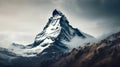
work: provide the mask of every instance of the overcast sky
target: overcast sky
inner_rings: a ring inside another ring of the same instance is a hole
[[[111,32],[119,31],[120,29],[120,0],[0,0],[0,43],[4,44],[4,42],[8,41],[7,43],[15,42],[18,43],[25,44],[32,43],[36,35],[37,34],[42,31],[43,28],[47,22],[49,17],[51,17],[53,9],[57,9],[63,12],[68,19],[70,23],[73,27],[78,28],[82,31],[91,35],[95,37],[98,37],[102,35],[107,34]]]

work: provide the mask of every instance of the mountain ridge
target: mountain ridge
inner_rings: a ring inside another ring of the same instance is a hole
[[[99,42],[95,43],[89,43],[84,46],[85,47],[74,48],[70,53],[64,54],[50,67],[57,67],[55,66],[60,67],[120,67],[120,32],[116,32],[118,33],[115,33],[107,37]]]

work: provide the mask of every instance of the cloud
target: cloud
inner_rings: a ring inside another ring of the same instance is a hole
[[[35,34],[34,35],[29,33],[21,32],[0,32],[0,47],[9,48],[11,45],[13,43],[25,45],[28,45],[34,42]]]
[[[93,17],[95,14],[95,18],[97,14],[98,15],[101,17],[108,16],[106,17],[112,16],[119,16],[120,15],[120,6],[119,8],[120,4],[120,1],[118,0],[77,0],[78,6],[80,6],[80,8],[84,10],[86,12],[91,12],[89,14],[90,16],[92,12]],[[119,14],[119,15],[118,15],[118,14]]]
[[[0,47],[8,48],[11,43],[12,43],[11,38],[10,39],[9,35],[4,34],[0,34]]]

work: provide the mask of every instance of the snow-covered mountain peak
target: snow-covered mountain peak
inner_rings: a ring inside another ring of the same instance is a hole
[[[77,28],[73,28],[69,23],[69,22],[65,16],[62,12],[55,9],[52,14],[53,14],[52,18],[51,16],[48,22],[41,33],[40,33],[36,36],[35,41],[33,45],[33,46],[37,46],[42,44],[40,43],[45,44],[52,44],[56,43],[58,45],[59,43],[59,46],[66,46],[67,48],[67,46],[63,44],[66,44],[67,42],[71,42],[74,37],[78,37],[76,38],[81,40],[82,38],[84,41],[85,37],[87,40],[87,38],[91,38],[93,37],[88,37],[88,35],[79,31]]]
[[[56,9],[55,9],[52,14],[54,16],[58,15],[62,16],[63,15],[62,12]]]

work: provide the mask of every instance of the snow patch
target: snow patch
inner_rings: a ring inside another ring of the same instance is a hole
[[[36,47],[32,48],[28,48],[22,49],[18,48],[8,49],[12,52],[15,53],[19,56],[29,57],[38,56],[36,55],[42,52],[42,51],[50,46],[50,44],[46,45],[45,47],[43,47],[40,45]]]

